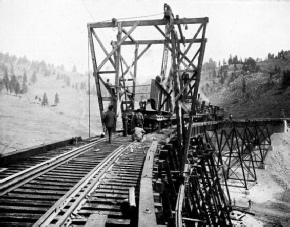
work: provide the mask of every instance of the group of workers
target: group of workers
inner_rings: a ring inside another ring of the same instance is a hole
[[[113,97],[117,97],[117,90],[115,89],[119,88],[111,84],[109,79],[107,79],[106,85],[108,88],[109,89],[110,89],[111,94]],[[129,87],[126,87],[125,90],[122,88],[121,87],[120,95],[124,94],[125,92],[128,97],[132,100],[133,100],[134,96],[134,94],[130,91]]]
[[[132,119],[134,127],[132,136],[132,140],[135,141],[142,142],[143,140],[143,136],[145,132],[143,128],[144,123],[144,119],[143,114],[142,114],[140,109],[138,109],[135,114],[134,114]],[[104,117],[104,123],[105,123],[109,138],[108,142],[111,143],[112,143],[112,134],[114,127],[115,129],[117,118],[115,113],[113,110],[113,105],[110,105]]]

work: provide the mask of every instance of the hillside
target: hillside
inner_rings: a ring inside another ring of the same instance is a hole
[[[2,58],[0,62],[1,67],[0,72],[0,80],[2,80],[6,71],[2,69],[7,68],[9,81],[13,80],[11,70],[13,67],[13,73],[16,77],[21,89],[23,88],[24,72],[27,74],[27,91],[16,94],[16,91],[8,89],[2,84],[2,88],[0,94],[0,123],[1,127],[0,138],[0,153],[26,148],[44,143],[48,143],[78,136],[85,138],[89,137],[89,97],[87,94],[87,76],[74,72],[65,71],[62,67],[55,67],[44,62],[19,61],[16,57],[12,62],[13,56],[8,56],[6,60]],[[99,113],[97,105],[97,98],[92,90],[91,101],[91,137],[101,132]],[[42,104],[44,93],[47,94],[48,104],[44,106]],[[34,72],[37,79],[33,84],[31,79]],[[59,103],[55,104],[55,96],[57,92],[59,99]],[[91,86],[94,86],[93,79],[91,79]]]
[[[201,92],[204,92],[211,103],[222,107],[226,110],[227,114],[231,113],[236,118],[244,118],[242,119],[253,118],[281,117],[281,112],[283,108],[286,116],[290,116],[290,90],[289,85],[281,89],[283,75],[283,71],[290,70],[290,52],[288,51],[284,56],[284,60],[277,58],[256,62],[257,70],[243,70],[241,64],[240,66],[228,65],[219,78],[219,76],[213,77],[211,73],[205,70],[202,75]]]

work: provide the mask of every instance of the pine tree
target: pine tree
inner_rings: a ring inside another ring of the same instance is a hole
[[[72,72],[77,72],[76,66],[74,65],[72,69]]]
[[[13,74],[14,74],[14,68],[13,64],[11,64],[10,73]]]
[[[211,75],[215,78],[217,75],[216,76],[216,71],[217,70],[213,69],[213,74]]]
[[[290,86],[290,70],[285,70],[287,71],[283,71],[282,76],[281,85],[281,89],[285,90],[287,88]]]
[[[56,106],[59,102],[59,97],[57,93],[55,95],[55,99],[54,102]]]
[[[33,84],[37,81],[36,72],[34,72],[31,78],[31,81]]]
[[[9,87],[10,95],[14,90],[15,92],[15,87],[17,82],[18,82],[16,77],[17,76],[13,75],[9,83]]]
[[[243,78],[242,85],[242,90],[244,96],[246,92],[246,81],[244,76]]]
[[[9,85],[9,80],[7,67],[5,67],[4,73],[3,82],[8,93]]]
[[[22,85],[21,94],[24,94],[28,92],[28,87],[25,83]]]
[[[3,82],[3,81],[4,80],[0,81],[0,92],[2,92],[2,91],[5,86]]]
[[[42,103],[41,102],[42,106],[44,106],[48,105],[48,101],[46,93],[45,92],[43,96]]]
[[[18,81],[17,80],[14,88],[15,92],[15,94],[19,94],[20,92],[20,85]]]
[[[26,71],[24,71],[23,82],[23,84],[27,82],[27,76]]]
[[[233,63],[233,59],[231,54],[228,61],[229,66],[230,65]]]

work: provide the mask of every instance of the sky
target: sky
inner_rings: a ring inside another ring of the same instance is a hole
[[[290,50],[290,1],[233,1],[172,0],[163,1],[151,0],[36,0],[0,0],[0,52],[13,54],[19,57],[24,55],[30,60],[44,60],[48,63],[59,65],[63,64],[70,71],[75,64],[78,71],[84,73],[92,62],[88,58],[88,46],[87,23],[108,20],[115,18],[126,18],[153,15],[157,15],[139,19],[163,19],[163,4],[166,3],[170,5],[175,15],[188,18],[209,17],[206,35],[208,40],[205,52],[205,62],[211,57],[216,61],[228,58],[230,54],[243,58],[250,57],[264,59],[269,52],[277,54],[281,50]]]

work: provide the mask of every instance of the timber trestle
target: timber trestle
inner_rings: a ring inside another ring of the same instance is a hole
[[[230,213],[232,209],[231,199],[229,191],[229,187],[239,187],[247,190],[257,182],[256,168],[265,168],[265,158],[270,149],[271,143],[270,135],[281,130],[281,125],[283,125],[283,119],[253,119],[251,120],[228,121],[193,123],[191,126],[191,136],[188,152],[186,157],[181,156],[177,144],[177,137],[173,138],[170,143],[162,147],[158,156],[158,160],[154,170],[154,176],[156,184],[154,188],[155,192],[160,193],[162,208],[156,215],[158,224],[167,224],[169,226],[195,225],[199,226],[210,225],[216,225],[225,226],[231,225]],[[184,169],[181,168],[184,161]]]

